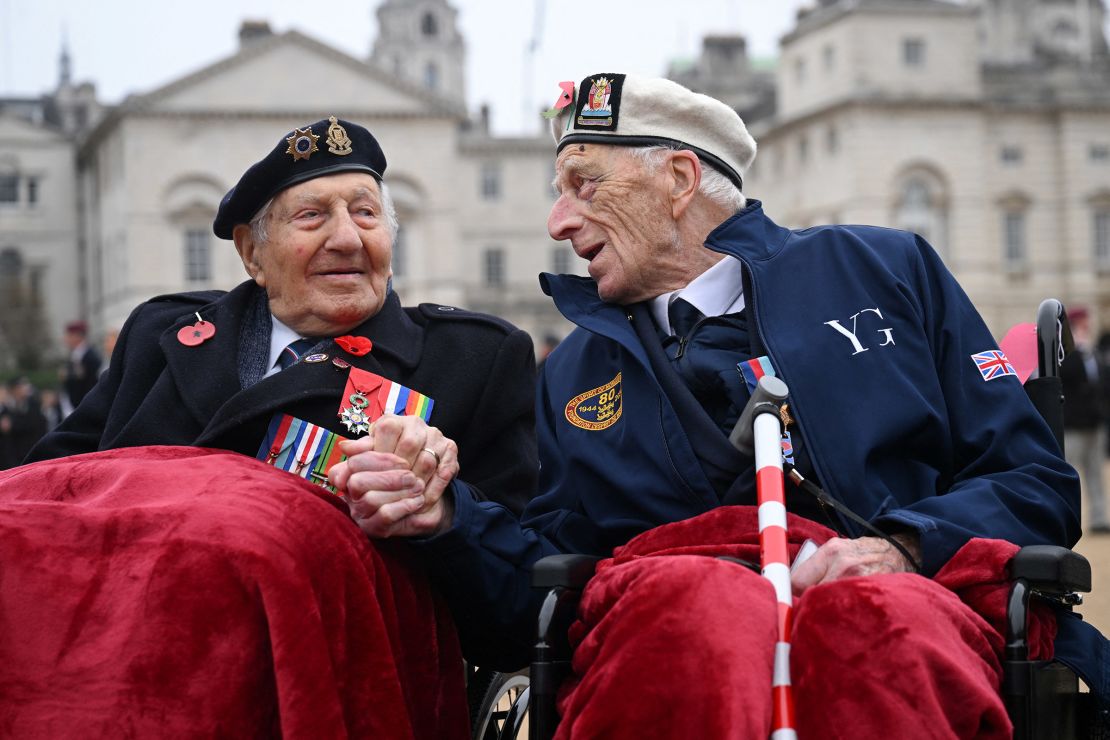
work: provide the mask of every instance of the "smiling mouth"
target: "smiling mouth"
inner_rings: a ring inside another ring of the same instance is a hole
[[[328,277],[341,277],[362,275],[365,271],[354,268],[334,268],[336,269],[325,270],[317,272],[317,276]]]

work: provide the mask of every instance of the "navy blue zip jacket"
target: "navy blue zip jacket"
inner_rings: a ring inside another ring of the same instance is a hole
[[[769,221],[757,200],[712,231],[705,246],[741,259],[750,278],[746,294],[749,329],[757,331],[778,376],[790,387],[790,410],[816,476],[828,493],[883,530],[912,530],[920,535],[924,575],[932,575],[971,537],[999,538],[1018,544],[1074,545],[1079,536],[1079,481],[1015,376],[988,362],[983,370],[973,356],[997,350],[997,344],[966,295],[925,240],[907,232],[864,226],[826,226],[792,232]],[[733,451],[724,435],[690,434],[691,426],[651,365],[642,337],[655,334],[645,305],[621,306],[601,302],[592,279],[544,275],[540,282],[565,316],[579,326],[545,362],[536,405],[541,467],[540,491],[519,522],[497,505],[479,502],[456,489],[454,528],[422,545],[435,554],[465,638],[480,639],[491,625],[501,643],[488,657],[495,661],[509,633],[526,643],[534,627],[528,582],[531,566],[539,557],[559,552],[605,554],[651,527],[695,516],[723,503],[698,456],[728,463]],[[841,531],[865,535],[846,521]]]

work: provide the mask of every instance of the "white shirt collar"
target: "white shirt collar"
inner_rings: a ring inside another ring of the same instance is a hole
[[[693,305],[705,316],[717,316],[734,313],[743,309],[745,305],[742,280],[743,263],[734,257],[728,255],[698,276],[684,288],[660,295],[651,300],[650,310],[658,326],[666,328],[669,334],[673,334],[668,317],[668,309],[672,301],[680,296]]]
[[[271,315],[272,324],[271,332],[268,370],[264,378],[279,371],[278,359],[281,353],[288,344],[302,337]]]

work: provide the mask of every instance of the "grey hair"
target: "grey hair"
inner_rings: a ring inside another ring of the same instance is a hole
[[[734,212],[741,210],[746,206],[746,198],[741,190],[726,176],[715,167],[699,158],[702,165],[702,175],[698,193],[717,205]],[[630,153],[634,155],[649,173],[657,172],[663,160],[663,153],[683,149],[682,145],[674,144],[672,145],[650,145],[630,148]]]
[[[249,222],[252,238],[255,244],[266,243],[269,238],[268,225],[269,217],[274,201],[273,196],[259,209]],[[391,242],[395,241],[399,228],[399,224],[393,200],[388,187],[384,182],[379,182],[379,187],[383,212]]]

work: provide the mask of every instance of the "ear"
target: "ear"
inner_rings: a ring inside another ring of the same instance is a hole
[[[248,275],[261,287],[265,287],[264,273],[260,264],[257,259],[256,251],[258,247],[254,240],[252,230],[248,224],[240,224],[233,228],[232,237],[237,251]]]
[[[672,186],[670,195],[672,206],[672,216],[676,221],[687,210],[697,194],[700,183],[702,169],[701,164],[696,154],[688,150],[677,150],[672,152],[668,165],[668,171],[672,179]]]

